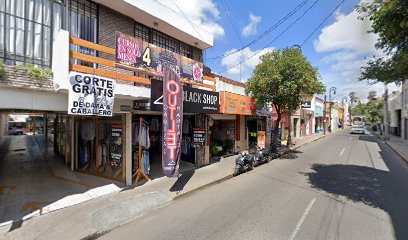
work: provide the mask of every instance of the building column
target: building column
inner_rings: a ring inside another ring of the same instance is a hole
[[[75,124],[75,118],[72,114],[70,117],[70,121],[69,121],[71,133],[70,136],[70,146],[71,164],[71,170],[74,171],[75,167],[76,157],[75,159],[76,154],[76,150],[75,143],[76,143],[75,139],[77,135],[76,133]],[[54,134],[56,133],[56,129],[54,127]]]
[[[125,148],[126,152],[125,157],[126,155],[125,164],[126,167],[125,172],[125,177],[126,185],[131,185],[132,183],[132,134],[132,113],[126,113],[125,116],[125,132],[126,144]]]
[[[195,163],[196,167],[199,167],[204,166],[209,164],[209,157],[210,159],[209,152],[209,148],[207,140],[206,143],[204,147],[196,147],[195,150]],[[205,128],[206,130],[206,138],[208,141],[208,136],[207,119],[205,115],[206,114],[196,114],[195,117],[195,127],[201,128]]]

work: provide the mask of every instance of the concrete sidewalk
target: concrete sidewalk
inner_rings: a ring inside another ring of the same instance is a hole
[[[389,140],[385,140],[385,143],[391,148],[402,158],[406,161],[408,162],[408,141],[406,140],[401,139],[401,137],[395,136],[390,134],[390,138]],[[384,138],[378,133],[380,132],[376,132],[377,135],[382,139]]]
[[[232,177],[236,156],[232,156],[225,158],[221,158],[220,161],[202,168],[185,172],[178,178],[159,178],[149,182],[141,186],[122,190],[122,191],[99,197],[83,203],[79,204],[24,221],[16,221],[9,225],[0,227],[0,239],[81,239],[103,233],[132,220],[142,216],[149,211],[163,206],[170,203],[179,197],[193,192],[196,190],[227,179]],[[301,142],[297,142],[296,148],[308,143],[324,137],[324,135],[318,134],[303,137]]]

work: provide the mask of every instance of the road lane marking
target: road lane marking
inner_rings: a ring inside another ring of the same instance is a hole
[[[316,200],[316,198],[313,198],[305,210],[302,216],[297,225],[291,234],[288,240],[293,240],[296,236],[299,230],[305,219],[312,207]]]
[[[345,150],[345,148],[343,148],[339,154],[339,156],[342,156],[344,154]]]

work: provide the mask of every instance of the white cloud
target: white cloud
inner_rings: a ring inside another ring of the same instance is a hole
[[[354,10],[348,14],[344,14],[339,11],[336,14],[335,22],[323,28],[320,34],[314,44],[315,51],[319,53],[326,54],[321,60],[322,65],[319,69],[325,69],[321,73],[324,82],[327,88],[334,86],[337,87],[337,98],[347,97],[349,92],[354,91],[362,99],[366,99],[369,91],[374,90],[378,92],[378,96],[382,94],[384,90],[383,84],[379,84],[370,85],[365,81],[359,81],[361,67],[365,66],[368,57],[375,55],[382,55],[380,51],[376,50],[375,46],[378,36],[372,33],[367,33],[371,28],[371,22],[366,19],[363,21],[358,19],[359,13]],[[394,84],[390,84],[390,91],[398,89]]]
[[[259,57],[268,52],[272,51],[275,48],[266,48],[257,53],[260,50],[252,50],[249,46],[241,51],[228,55],[229,53],[237,51],[236,49],[232,49],[224,53],[228,56],[223,57],[221,61],[221,66],[225,68],[230,68],[227,73],[236,77],[240,75],[240,71],[243,80],[248,78],[251,74],[256,65],[260,62]],[[252,56],[253,55],[253,57],[239,65],[240,62]],[[255,55],[253,54],[258,53]]]
[[[250,18],[250,22],[242,29],[242,34],[246,37],[256,34],[258,25],[262,20],[261,16],[257,16],[250,13],[249,18]]]
[[[323,28],[321,33],[318,38],[314,43],[315,49],[318,52],[324,52],[335,51],[345,49],[356,51],[360,53],[366,53],[375,51],[375,44],[377,39],[377,35],[371,33],[367,33],[371,28],[371,22],[366,19],[362,21],[358,19],[359,13],[355,10],[347,15],[337,12],[336,17],[336,21],[332,24]]]
[[[191,0],[187,1],[183,0],[155,0],[170,8],[177,13],[184,14],[196,27],[199,27],[213,34],[215,38],[223,37],[225,34],[224,28],[217,22],[220,18],[220,12],[218,8],[216,3],[213,2],[213,0]]]

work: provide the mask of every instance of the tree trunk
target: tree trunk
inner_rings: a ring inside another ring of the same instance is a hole
[[[292,113],[291,109],[289,109],[288,116],[289,125],[288,134],[287,146],[290,147],[292,146],[291,132],[292,128],[292,120],[291,122],[292,118],[291,120]]]
[[[281,140],[279,138],[279,125],[281,121],[281,114],[280,107],[279,109],[276,105],[275,107],[277,114],[277,120],[274,126],[274,131],[272,135],[272,148],[270,149],[274,149],[271,151],[277,154],[280,155],[280,147],[278,146]]]

